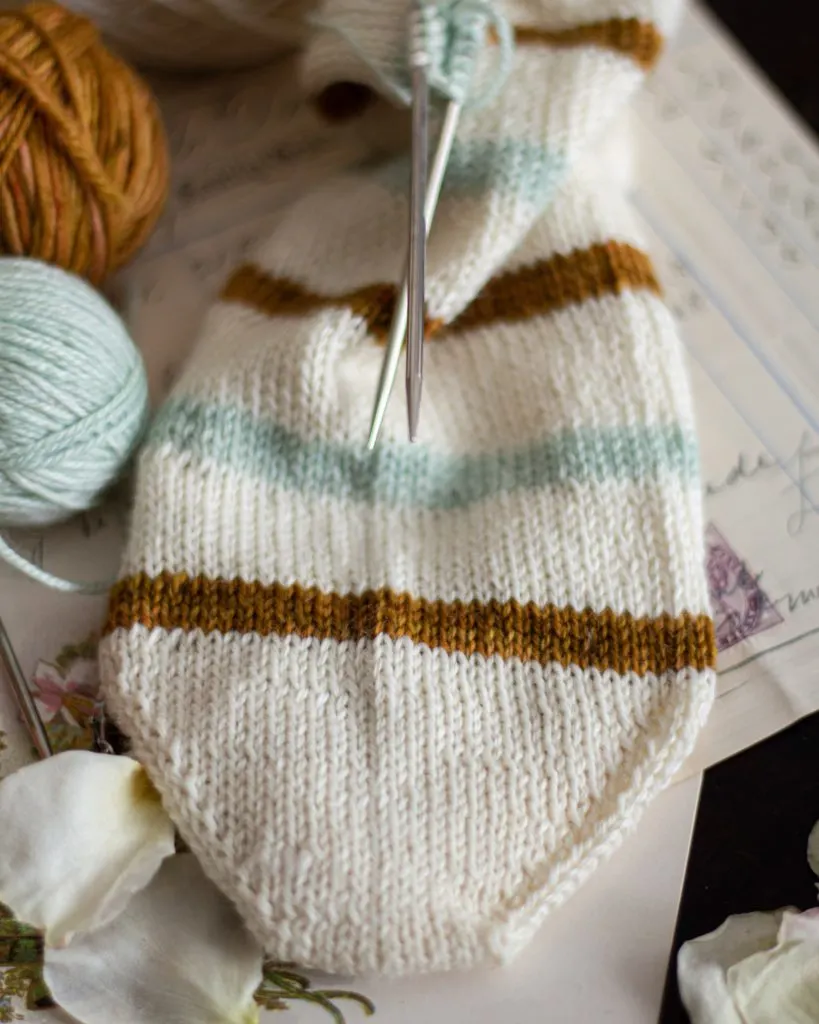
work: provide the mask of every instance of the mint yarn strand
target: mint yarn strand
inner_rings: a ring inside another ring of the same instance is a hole
[[[142,359],[119,316],[101,296],[83,280],[56,267],[29,258],[0,258],[0,528],[48,526],[93,507],[125,467],[139,442],[149,415],[147,379]],[[108,588],[109,582],[83,583],[63,580],[33,565],[0,537],[0,558],[37,581],[67,592],[98,593]]]

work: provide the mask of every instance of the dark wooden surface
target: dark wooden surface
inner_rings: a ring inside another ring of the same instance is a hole
[[[810,829],[819,817],[819,715],[814,715],[779,735],[708,771],[705,775],[659,1024],[689,1024],[678,995],[675,967],[676,952],[682,942],[716,928],[730,914],[794,905],[804,909],[816,905],[817,895],[813,877],[806,863],[806,842]],[[711,9],[801,117],[819,134],[819,0],[710,0]]]
[[[706,0],[707,4],[792,106],[815,131],[819,133],[819,2],[815,0]]]
[[[675,967],[676,952],[682,942],[717,928],[728,915],[756,910],[772,910],[788,905],[806,909],[817,905],[816,881],[806,862],[807,836],[819,816],[819,715],[814,715],[780,734],[708,771],[704,781],[660,1018],[661,1024],[689,1024],[678,995]]]

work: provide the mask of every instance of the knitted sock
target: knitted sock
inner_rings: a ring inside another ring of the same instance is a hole
[[[465,112],[428,251],[428,336],[421,444],[407,444],[404,398],[394,396],[382,442],[372,455],[363,447],[406,242],[407,155],[341,177],[291,207],[276,230],[226,284],[185,373],[157,419],[141,459],[131,538],[101,649],[106,698],[190,846],[275,958],[339,972],[440,970],[508,959],[628,830],[689,753],[712,698],[715,649],[703,567],[701,502],[692,411],[681,348],[648,257],[609,177],[588,172],[601,135],[655,60],[672,12],[662,0],[517,0],[504,8],[517,29],[517,47],[507,85],[488,108]],[[305,59],[305,90],[325,101],[335,88],[401,87],[404,1],[329,1]],[[383,97],[358,120],[383,115]]]

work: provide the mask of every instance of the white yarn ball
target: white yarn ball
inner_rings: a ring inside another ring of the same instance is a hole
[[[307,34],[306,17],[315,5],[313,0],[61,0],[64,6],[94,21],[114,49],[130,62],[143,67],[171,70],[203,71],[247,67],[263,63],[298,45]],[[25,0],[0,0],[0,11],[22,7]]]

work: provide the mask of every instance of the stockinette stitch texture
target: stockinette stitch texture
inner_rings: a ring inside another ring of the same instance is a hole
[[[687,756],[713,697],[715,648],[703,567],[701,500],[692,408],[680,344],[649,259],[598,150],[600,139],[656,59],[677,12],[666,0],[517,0],[498,7],[515,28],[516,46],[506,85],[487,107],[465,112],[429,245],[427,354],[421,444],[407,444],[404,402],[396,394],[378,450],[364,450],[386,331],[405,257],[407,153],[341,175],[292,204],[275,231],[227,281],[185,372],[158,416],[141,459],[130,543],[112,601],[101,657],[106,699],[205,871],[234,901],[272,956],[329,971],[407,973],[507,961],[624,836]],[[396,118],[390,101],[402,87],[405,1],[327,0],[302,60],[306,101],[325,109],[328,90],[377,91],[345,130]],[[476,81],[491,77],[495,46],[488,44]]]

